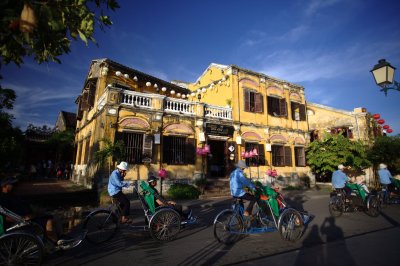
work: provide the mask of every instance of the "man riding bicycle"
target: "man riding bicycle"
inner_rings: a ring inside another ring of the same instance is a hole
[[[251,215],[253,208],[254,205],[257,200],[253,195],[244,191],[244,187],[248,187],[252,190],[255,191],[256,187],[251,181],[244,176],[243,171],[247,166],[244,160],[239,160],[235,168],[230,175],[230,192],[232,196],[238,198],[246,200],[250,201],[249,202],[249,203],[245,211],[244,210],[244,215],[245,217],[249,217]]]
[[[380,169],[378,171],[379,180],[382,187],[388,188],[387,189],[387,191],[390,193],[394,191],[394,186],[393,181],[392,183],[393,178],[386,165],[382,163],[379,166]]]
[[[117,165],[117,169],[112,172],[109,179],[108,186],[108,192],[111,197],[117,200],[120,204],[122,212],[121,223],[129,223],[132,221],[128,217],[130,213],[130,202],[126,195],[122,193],[122,188],[131,186],[132,182],[128,181],[124,181],[124,177],[126,176],[126,172],[128,169],[128,162],[121,162]]]
[[[338,165],[338,170],[334,171],[332,175],[332,186],[336,189],[343,189],[346,193],[347,196],[350,196],[352,191],[352,190],[350,187],[346,186],[346,183],[349,182],[349,177],[342,171],[346,168],[345,167],[343,164],[339,164],[341,165]]]

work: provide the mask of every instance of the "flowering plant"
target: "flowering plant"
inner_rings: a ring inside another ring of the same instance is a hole
[[[277,171],[274,169],[268,169],[266,173],[268,176],[276,177],[277,175]]]
[[[168,178],[167,177],[168,174],[166,170],[162,168],[162,170],[161,168],[158,172],[158,176],[162,179]]]
[[[196,150],[196,154],[201,155],[206,155],[210,153],[210,149],[209,145],[205,145],[204,148],[198,147]]]

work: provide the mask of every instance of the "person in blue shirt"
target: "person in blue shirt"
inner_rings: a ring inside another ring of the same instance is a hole
[[[230,175],[230,192],[233,197],[239,198],[250,201],[244,213],[244,216],[250,216],[254,205],[257,200],[254,196],[244,191],[244,187],[248,187],[254,191],[256,187],[255,186],[251,181],[244,176],[243,171],[247,166],[244,160],[239,160],[235,168]]]
[[[128,162],[121,162],[117,165],[117,169],[112,172],[109,178],[108,187],[108,192],[110,196],[119,201],[122,212],[121,223],[128,223],[132,221],[128,217],[130,213],[130,202],[126,195],[122,193],[122,188],[131,186],[132,182],[128,181],[124,181],[124,177],[126,176],[126,172],[128,169]]]
[[[348,196],[351,195],[351,188],[347,187],[345,183],[349,182],[349,178],[348,177],[343,171],[345,169],[344,165],[340,164],[339,166],[338,164],[338,170],[334,171],[332,175],[332,186],[336,189],[344,189],[346,193]]]
[[[382,186],[387,188],[389,192],[393,192],[394,190],[394,186],[392,180],[393,177],[385,164],[381,163],[379,166],[378,174],[380,183]]]

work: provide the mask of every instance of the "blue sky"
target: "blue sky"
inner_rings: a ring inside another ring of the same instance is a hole
[[[111,14],[114,25],[102,33],[99,29],[95,35],[99,47],[91,43],[87,46],[81,41],[73,42],[70,54],[61,57],[62,64],[50,63],[38,65],[27,57],[20,68],[10,64],[1,68],[3,86],[14,89],[18,96],[13,112],[15,119],[14,124],[24,129],[27,124],[54,126],[59,110],[75,112],[76,108],[74,101],[81,91],[91,60],[99,58],[109,58],[122,64],[166,80],[179,80],[194,82],[210,63],[232,64],[304,86],[307,101],[350,111],[357,107],[364,107],[372,113],[379,113],[394,130],[393,134],[400,134],[400,121],[399,112],[400,92],[391,90],[386,98],[375,83],[370,71],[380,58],[385,58],[394,66],[400,68],[400,0],[285,0],[275,1],[209,0],[195,1],[173,0],[135,1],[119,0],[121,8]],[[396,70],[395,79],[400,81],[400,69]]]

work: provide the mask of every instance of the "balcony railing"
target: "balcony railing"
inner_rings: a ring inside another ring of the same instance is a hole
[[[124,90],[120,90],[120,105],[130,106],[138,108],[155,109],[160,110],[160,107],[164,111],[168,113],[176,113],[188,115],[203,115],[203,110],[201,106],[204,106],[204,117],[223,119],[228,120],[232,120],[232,109],[230,108],[204,104],[205,105],[199,105],[199,103],[186,100],[167,97],[161,95],[155,94],[143,93],[134,91]],[[105,94],[98,100],[98,105],[102,108],[105,103]]]
[[[231,120],[232,118],[232,109],[223,107],[210,105],[206,105],[205,108],[205,116],[207,117],[223,119]]]
[[[136,107],[147,108],[151,108],[152,101],[152,97],[151,97],[147,94],[145,94],[137,92],[123,91],[122,93],[121,100],[121,104]]]
[[[195,113],[195,103],[184,100],[175,99],[171,98],[166,98],[165,103],[164,110],[168,112],[182,113],[187,114],[194,115]]]

